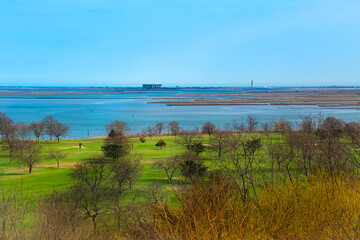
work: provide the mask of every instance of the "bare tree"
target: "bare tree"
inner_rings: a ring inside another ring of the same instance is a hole
[[[160,134],[162,133],[164,128],[164,124],[161,122],[160,122],[156,124],[155,127],[157,133]]]
[[[33,122],[30,124],[30,128],[36,138],[36,141],[39,143],[40,142],[40,138],[43,134],[45,129],[45,125],[41,122]]]
[[[5,112],[1,112],[0,110],[0,133],[2,138],[0,139],[4,140],[4,132],[11,123],[13,123],[13,121],[7,116]]]
[[[344,122],[340,120],[333,117],[327,117],[329,118],[319,120],[318,128],[315,133],[319,138],[318,148],[320,153],[317,159],[317,164],[330,172],[348,171],[353,169],[353,158],[349,148],[347,144],[342,140],[344,133]]]
[[[198,136],[197,132],[189,130],[188,131],[184,130],[180,132],[180,138],[182,139],[183,143],[188,150],[189,150],[194,143],[199,141],[199,134]]]
[[[240,123],[235,119],[233,119],[232,122],[231,126],[231,130],[235,132],[244,132],[246,129],[245,125],[243,124],[245,123],[240,122]]]
[[[7,123],[3,130],[2,131],[3,137],[4,135],[4,140],[5,144],[2,147],[9,150],[9,155],[10,163],[12,163],[13,158],[15,149],[19,142],[19,137],[17,132],[17,128],[15,124],[13,123],[11,119],[7,119]]]
[[[246,120],[247,124],[247,130],[248,132],[252,132],[258,129],[257,128],[258,123],[255,116],[251,114],[252,115],[248,115]]]
[[[25,232],[25,228],[24,223],[28,213],[30,209],[30,198],[23,196],[22,188],[16,187],[11,187],[6,190],[0,187],[0,238],[5,240],[10,239],[27,239]]]
[[[177,121],[173,121],[168,124],[169,131],[170,129],[171,134],[175,136],[175,140],[177,135],[180,131],[180,127]]]
[[[32,170],[35,165],[39,163],[41,159],[40,155],[41,149],[41,145],[37,144],[32,141],[22,141],[17,147],[17,158],[20,164],[28,167],[29,173],[30,175],[32,172]]]
[[[291,130],[292,129],[291,124],[291,123],[292,122],[288,121],[282,117],[281,116],[280,120],[275,122],[274,125],[274,129],[276,132],[280,132],[282,136],[283,138],[286,132]]]
[[[351,150],[351,152],[353,156],[353,165],[357,168],[359,168],[360,166],[360,123],[358,122],[350,122],[345,125],[344,130],[346,137],[345,139]]]
[[[218,130],[220,131],[216,131],[213,135],[214,136],[211,140],[210,142],[211,144],[211,148],[217,155],[217,160],[220,161],[222,157],[229,149],[228,147],[230,138],[230,132],[223,130]]]
[[[126,157],[115,162],[108,167],[112,173],[110,177],[110,181],[112,190],[111,206],[110,206],[112,210],[115,215],[118,226],[119,229],[121,225],[125,220],[124,212],[126,212],[126,206],[124,206],[124,199],[133,188],[133,182],[137,180],[140,176],[141,171],[140,164],[140,160],[137,158],[130,157]]]
[[[261,124],[262,130],[264,134],[268,136],[269,134],[272,130],[271,126],[270,124],[266,122],[266,123]]]
[[[152,138],[152,137],[157,131],[157,129],[155,127],[149,126],[145,129],[142,129],[142,131],[143,133],[148,135],[150,138],[151,140]]]
[[[130,130],[126,123],[121,121],[116,120],[107,125],[105,125],[105,128],[108,134],[113,131],[114,132],[118,135],[126,135],[129,130]]]
[[[299,125],[300,130],[304,133],[310,134],[315,132],[317,126],[315,121],[311,115],[307,115],[309,116],[301,117],[301,123]]]
[[[57,121],[53,115],[49,115],[47,116],[42,119],[42,123],[44,124],[46,129],[46,133],[49,135],[50,139],[51,140],[52,140],[52,136],[55,135],[54,132],[55,124]]]
[[[133,186],[133,182],[135,182],[140,176],[141,170],[140,163],[140,159],[139,159],[135,157],[128,157],[130,156],[122,158],[120,160],[115,162],[110,165],[110,168],[113,173],[112,180],[118,184],[118,188],[122,187],[124,186],[119,186],[126,183],[130,184],[129,185],[129,189],[132,190]]]
[[[22,141],[27,140],[27,136],[28,136],[31,130],[30,131],[30,126],[24,122],[21,121],[16,123],[16,129],[18,134]]]
[[[114,190],[111,186],[110,178],[112,174],[112,172],[108,170],[107,166],[108,166],[107,160],[101,156],[95,156],[85,162],[78,163],[72,173],[72,177],[78,182],[72,188],[73,195],[74,193],[76,203],[86,217],[92,219],[94,232],[96,233],[97,229],[97,217],[102,214],[108,211],[110,206],[112,202],[111,200],[114,194]]]
[[[260,164],[261,158],[259,154],[262,145],[261,140],[258,136],[245,134],[239,134],[233,135],[229,143],[229,151],[216,163],[219,165],[220,169],[224,171],[226,175],[230,178],[241,192],[241,196],[244,202],[251,198],[250,197],[250,188],[256,195],[256,187],[255,174],[257,171],[256,167]]]
[[[57,138],[59,144],[60,140],[60,137],[64,137],[64,136],[68,135],[69,131],[69,126],[58,122],[55,122],[53,126],[53,133],[56,138]]]
[[[58,191],[60,192],[54,192],[50,195],[38,199],[35,204],[35,224],[32,239],[54,239],[60,240],[71,239],[87,239],[92,233],[85,224],[86,229],[80,227],[85,223],[83,217],[79,214],[79,210],[77,208],[76,202],[68,192]]]
[[[320,118],[319,121],[317,132],[317,134],[323,138],[327,136],[334,139],[332,140],[334,140],[342,135],[344,128],[345,124],[344,121],[341,120],[334,117],[328,117],[325,119]]]
[[[210,122],[209,121],[205,123],[204,124],[202,127],[202,132],[209,135],[209,139],[212,133],[213,134],[216,130],[216,126]]]
[[[180,165],[182,162],[182,157],[178,156],[180,155],[176,155],[165,159],[159,159],[154,162],[153,165],[161,170],[164,170],[167,176],[169,183],[171,183],[173,177],[177,169],[179,169]]]
[[[50,159],[55,159],[57,162],[57,166],[59,169],[59,164],[60,160],[66,157],[67,156],[64,152],[60,151],[52,151],[54,152],[50,152],[48,156],[49,156]]]

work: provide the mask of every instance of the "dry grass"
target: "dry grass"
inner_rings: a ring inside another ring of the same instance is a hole
[[[231,185],[224,180],[207,183],[199,183],[187,189],[175,192],[182,206],[178,207],[163,205],[157,208],[156,229],[160,239],[360,239],[360,183],[356,177],[348,176],[333,176],[326,174],[320,174],[303,184],[288,182],[281,186],[271,186],[263,190],[259,195],[258,200],[245,203],[239,200],[238,195]]]

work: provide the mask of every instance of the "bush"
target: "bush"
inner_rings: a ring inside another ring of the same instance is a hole
[[[174,192],[182,206],[174,206],[164,205],[158,206],[156,214],[156,229],[161,240],[165,236],[169,239],[360,239],[360,183],[358,178],[352,176],[334,175],[321,173],[302,184],[293,179],[293,184],[289,181],[279,186],[271,185],[262,190],[256,199],[244,202],[240,198],[240,192],[222,177],[211,178],[209,182],[198,182],[190,187],[184,187]]]
[[[162,149],[164,147],[166,147],[166,142],[161,139],[155,144],[156,147],[160,147]]]
[[[146,142],[146,138],[142,136],[138,138],[140,139],[139,140],[141,143],[145,143]]]

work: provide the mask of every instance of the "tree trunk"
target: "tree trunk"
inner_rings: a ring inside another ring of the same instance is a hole
[[[61,138],[57,137],[58,142],[59,144],[60,139]]]
[[[32,166],[29,166],[29,174],[33,173],[32,172]]]
[[[57,166],[59,169],[59,161],[57,161]]]
[[[96,215],[92,215],[93,226],[94,228],[94,233],[96,233],[97,226],[96,221]]]

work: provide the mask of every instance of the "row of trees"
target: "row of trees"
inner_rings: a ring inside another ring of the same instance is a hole
[[[49,136],[51,140],[54,135],[59,143],[61,137],[66,136],[69,130],[68,126],[59,122],[51,115],[44,117],[42,122],[32,122],[30,125],[23,122],[14,123],[14,121],[4,113],[0,111],[0,123],[1,145],[1,149],[9,151],[10,164],[15,159],[19,164],[28,168],[29,174],[31,174],[34,166],[40,162],[41,158],[41,152],[40,137],[46,134],[50,135]],[[58,167],[60,159],[64,158],[65,154],[59,151],[51,152],[48,157],[57,161]],[[29,139],[31,132],[36,140],[35,142]]]
[[[290,123],[284,119],[272,124],[266,124],[264,131],[255,131],[253,126],[252,131],[235,128],[228,130],[216,129],[212,123],[205,123],[202,132],[211,136],[207,153],[207,157],[212,159],[213,167],[224,173],[231,182],[241,190],[243,200],[246,201],[250,198],[256,197],[257,190],[262,186],[287,181],[302,177],[308,178],[320,171],[324,170],[330,172],[350,172],[357,171],[360,166],[360,122],[345,122],[334,117],[318,118],[307,116],[293,129]],[[166,159],[158,159],[153,165],[165,172],[170,184],[176,171],[180,170],[184,161],[197,158],[194,163],[202,164],[201,155],[205,148],[201,141],[201,136],[197,130],[191,131],[181,131],[179,135],[182,143],[189,153],[173,156]],[[197,173],[197,177],[188,178],[195,181],[205,175]]]
[[[4,112],[0,112],[0,129],[1,139],[4,141],[10,141],[14,139],[23,141],[28,140],[31,134],[35,137],[37,142],[39,142],[41,137],[48,134],[50,141],[54,136],[59,143],[61,137],[67,136],[69,132],[69,126],[59,122],[51,115],[44,117],[41,122],[33,122],[30,124],[21,121],[16,123],[9,117]]]

